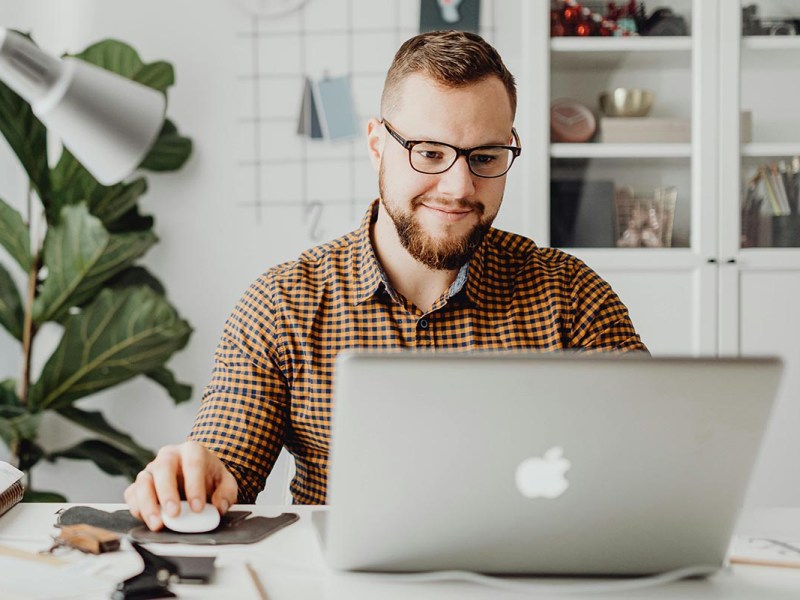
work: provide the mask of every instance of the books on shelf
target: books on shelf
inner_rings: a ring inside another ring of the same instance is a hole
[[[689,118],[630,117],[601,117],[600,122],[600,142],[607,143],[687,143],[691,141],[691,122]]]
[[[599,141],[605,143],[691,143],[691,122],[690,118],[676,117],[601,117],[600,122],[600,128]],[[752,112],[742,110],[740,124],[740,143],[748,143],[752,141]]]
[[[0,461],[0,516],[22,500],[24,489],[22,482],[23,473],[8,463]]]

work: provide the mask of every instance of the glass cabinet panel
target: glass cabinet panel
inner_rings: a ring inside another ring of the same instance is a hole
[[[740,247],[753,247],[796,248],[800,245],[800,102],[800,3],[775,0],[763,0],[757,3],[741,1],[740,107],[744,114],[740,133],[741,149],[741,226]]]

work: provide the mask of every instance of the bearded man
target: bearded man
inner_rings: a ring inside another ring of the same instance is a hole
[[[295,503],[325,503],[334,360],[345,349],[549,350],[646,351],[629,318],[627,310],[607,283],[578,259],[555,249],[541,248],[527,238],[490,227],[501,206],[508,172],[522,148],[513,124],[516,106],[515,80],[494,48],[474,33],[432,32],[413,37],[400,47],[387,74],[381,101],[381,115],[367,124],[368,153],[378,176],[380,197],[370,204],[359,229],[302,254],[298,259],[269,269],[249,287],[227,321],[215,357],[213,373],[187,443],[164,447],[124,494],[132,512],[154,530],[163,527],[160,510],[177,515],[181,496],[197,511],[210,501],[224,514],[234,502],[253,503],[284,446],[294,457],[297,471],[290,486]]]

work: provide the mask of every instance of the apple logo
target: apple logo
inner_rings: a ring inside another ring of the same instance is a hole
[[[517,487],[521,494],[527,498],[542,498],[553,499],[562,495],[570,485],[564,474],[572,467],[570,461],[563,457],[564,453],[562,447],[552,447],[545,454],[543,458],[537,457],[529,457],[522,461],[516,469],[515,478]]]

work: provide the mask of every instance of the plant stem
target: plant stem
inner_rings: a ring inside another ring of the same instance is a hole
[[[30,378],[33,341],[36,334],[36,326],[33,321],[32,313],[36,290],[37,279],[41,261],[40,244],[37,244],[37,248],[33,258],[29,274],[28,285],[25,303],[25,307],[23,331],[23,362],[22,373],[19,386],[19,398],[23,406],[28,406],[28,395],[30,387]],[[28,199],[28,225],[31,236],[33,236],[32,225],[32,218],[31,197],[33,193],[33,186],[29,184]]]
[[[33,339],[36,334],[36,327],[33,322],[32,313],[40,259],[38,252],[34,257],[29,277],[27,295],[25,303],[25,311],[23,331],[23,366],[19,392],[19,397],[23,406],[27,406],[28,402],[28,394],[30,386],[31,357],[32,355]]]

